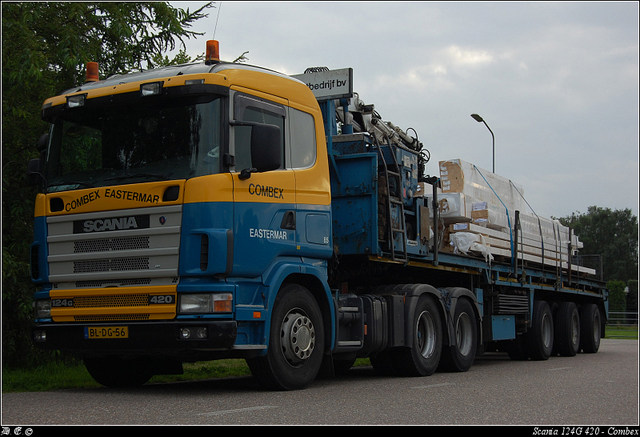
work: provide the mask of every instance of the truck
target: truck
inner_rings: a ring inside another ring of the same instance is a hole
[[[270,390],[306,389],[316,378],[342,374],[359,358],[368,358],[377,373],[400,376],[427,376],[436,371],[466,372],[479,354],[501,352],[519,361],[598,352],[608,313],[608,291],[596,271],[580,265],[576,236],[560,237],[560,224],[551,221],[553,239],[543,233],[544,219],[535,216],[531,231],[523,217],[532,215],[506,205],[504,192],[490,182],[498,177],[471,165],[472,170],[493,192],[485,220],[496,214],[508,217],[500,232],[464,215],[451,218],[456,191],[446,191],[461,180],[442,171],[449,162],[441,162],[436,176],[426,174],[430,154],[412,129],[403,130],[382,118],[373,104],[365,104],[353,90],[353,69],[312,68],[294,78],[262,67],[220,61],[217,41],[208,41],[205,61],[99,78],[97,64],[87,64],[87,82],[44,101],[41,116],[51,127],[36,143],[41,156],[28,162],[27,179],[40,186],[35,205],[33,242],[30,249],[31,277],[35,284],[33,342],[40,349],[66,351],[81,358],[93,379],[105,386],[139,386],[157,374],[182,374],[184,363],[222,359],[245,359],[254,378]],[[532,255],[525,240],[540,237]],[[524,197],[517,183],[506,188]],[[501,240],[493,232],[508,236]]]

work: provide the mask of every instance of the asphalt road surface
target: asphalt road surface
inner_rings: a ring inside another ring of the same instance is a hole
[[[28,427],[42,425],[249,425],[259,424],[292,425],[525,425],[533,426],[570,425],[580,426],[597,425],[602,436],[607,434],[608,425],[638,428],[638,341],[605,339],[598,354],[579,354],[575,357],[556,357],[540,362],[511,361],[505,354],[490,354],[477,358],[473,367],[466,373],[439,373],[423,378],[378,377],[370,367],[352,369],[346,376],[316,382],[306,390],[289,392],[263,391],[251,377],[148,385],[135,389],[115,389],[103,388],[46,392],[2,394],[2,425]]]

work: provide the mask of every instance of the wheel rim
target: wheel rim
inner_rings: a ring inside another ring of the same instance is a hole
[[[600,339],[601,335],[600,328],[600,319],[598,314],[594,314],[593,319],[593,336],[594,344],[599,344]]]
[[[541,326],[541,340],[545,347],[550,347],[552,340],[552,321],[548,313],[545,313],[543,316]]]
[[[472,348],[472,322],[470,317],[468,313],[465,312],[460,314],[456,322],[456,340],[459,351],[461,355],[466,356],[469,354]]]
[[[417,321],[416,332],[418,351],[419,349],[421,355],[425,358],[429,358],[434,353],[436,344],[435,324],[432,316],[429,312],[425,311],[420,314],[420,315]]]
[[[580,326],[579,321],[579,317],[577,312],[576,310],[572,316],[571,323],[571,340],[573,345],[578,345],[579,339]]]
[[[309,317],[308,317],[298,309],[291,309],[284,318],[281,328],[281,341],[282,351],[287,361],[293,366],[300,365],[306,361],[311,355],[315,347],[316,334],[314,325]]]

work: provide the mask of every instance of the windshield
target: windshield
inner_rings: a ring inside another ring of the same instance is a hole
[[[154,105],[87,110],[83,108],[67,111],[54,122],[48,152],[46,169],[47,191],[52,192],[85,188],[163,180],[183,179],[220,172],[221,110],[221,98],[216,98],[206,103],[181,102],[178,106],[174,100],[171,106],[156,101]]]

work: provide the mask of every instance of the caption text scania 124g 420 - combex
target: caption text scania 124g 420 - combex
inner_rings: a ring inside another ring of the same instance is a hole
[[[294,78],[258,67],[218,61],[217,42],[211,42],[206,61],[100,79],[90,74],[87,82],[43,102],[42,117],[52,125],[37,143],[41,158],[29,161],[28,177],[43,188],[36,200],[34,241],[31,247],[31,275],[36,284],[34,342],[42,348],[70,351],[82,357],[91,375],[104,386],[142,385],[156,374],[181,373],[183,363],[224,358],[245,358],[255,378],[272,389],[298,389],[308,386],[316,377],[346,371],[358,357],[369,357],[374,368],[384,374],[427,376],[437,370],[467,371],[478,354],[503,351],[515,359],[543,360],[558,354],[597,353],[608,312],[606,290],[595,270],[582,265],[579,238],[558,222],[528,212],[523,186],[457,158],[437,163],[435,176],[426,175],[429,154],[412,129],[401,130],[354,94],[352,69],[312,68]]]

